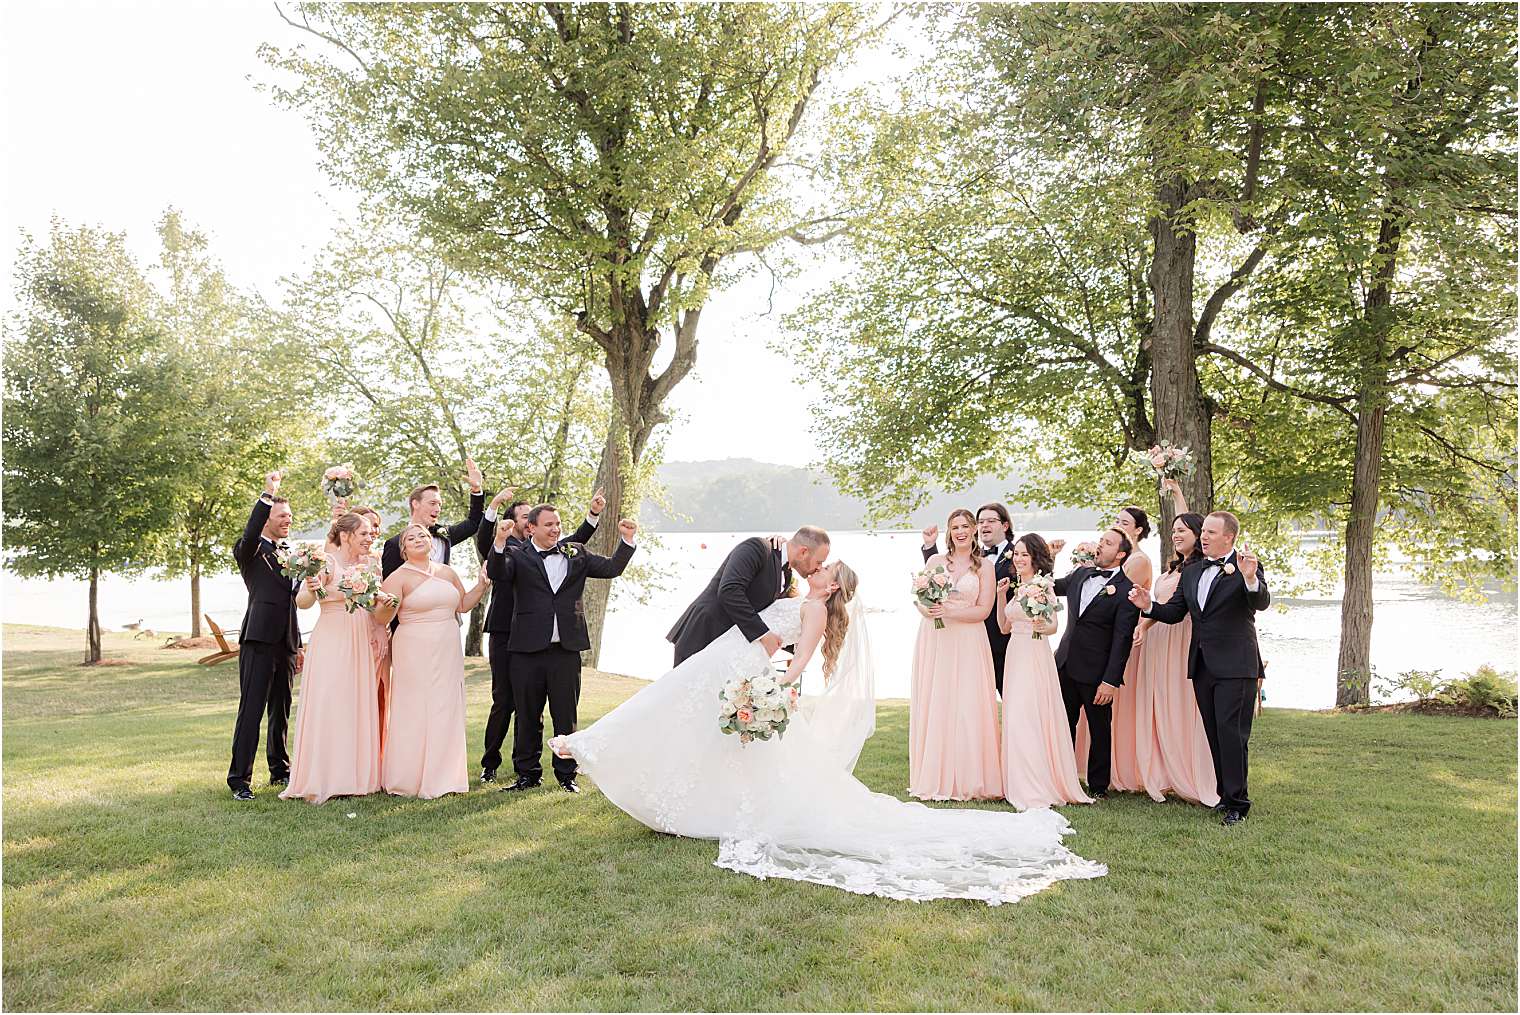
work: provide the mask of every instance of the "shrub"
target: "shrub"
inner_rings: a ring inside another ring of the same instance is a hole
[[[1517,714],[1517,681],[1514,673],[1503,673],[1486,664],[1458,679],[1449,681],[1440,688],[1439,699],[1451,704],[1479,711],[1492,711],[1501,716],[1514,718]]]

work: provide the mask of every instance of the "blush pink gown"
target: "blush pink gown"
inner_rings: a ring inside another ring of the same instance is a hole
[[[1052,648],[1052,635],[1034,640],[1033,623],[1015,602],[1007,607],[1012,626],[1005,662],[1003,689],[1003,777],[1005,798],[1020,811],[1072,803],[1092,803],[1091,799],[1082,791]]]
[[[461,594],[451,581],[430,575],[403,598],[398,625],[391,641],[391,666],[385,744],[381,780],[384,790],[391,794],[429,799],[450,793],[469,792],[465,729],[464,663],[457,617]],[[423,570],[404,562],[402,567],[424,575]]]
[[[359,567],[338,568],[326,578],[326,597],[319,601],[319,617],[306,650],[294,736],[291,746],[292,762],[289,785],[279,796],[286,799],[301,798],[319,804],[332,797],[366,795],[380,789],[380,736],[375,662],[371,638],[372,616],[362,609],[347,614],[336,585],[339,577]]]
[[[991,651],[982,620],[968,622],[945,619],[945,628],[936,630],[933,619],[923,618],[917,640],[910,691],[910,795],[925,800],[1001,799],[1003,795],[1002,770],[999,755],[995,683]],[[979,585],[979,574],[970,571],[959,579],[946,604],[963,608],[976,602]]]

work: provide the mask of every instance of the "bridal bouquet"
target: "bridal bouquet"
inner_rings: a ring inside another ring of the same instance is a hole
[[[322,487],[324,494],[332,501],[349,498],[356,490],[363,488],[364,484],[355,476],[351,462],[327,468],[323,476]]]
[[[318,547],[308,544],[294,548],[284,547],[277,550],[276,555],[281,567],[281,575],[301,581],[319,575],[327,565],[327,559],[324,552]],[[319,599],[325,598],[325,589],[319,588],[316,593]]]
[[[945,601],[949,596],[953,583],[946,568],[942,563],[924,569],[913,576],[912,586],[913,592],[918,602],[926,607]],[[935,618],[934,627],[942,630],[945,626],[942,618]]]
[[[351,614],[359,607],[372,613],[385,594],[380,591],[381,581],[380,575],[370,569],[358,569],[344,576],[338,583],[339,590],[343,597],[346,611]]]
[[[1078,544],[1073,550],[1070,558],[1073,569],[1091,565],[1096,561],[1096,545],[1089,541]]]
[[[1024,613],[1032,620],[1053,619],[1063,607],[1054,590],[1054,580],[1050,575],[1036,574],[1028,579],[1021,581],[1015,589],[1015,600]],[[1041,640],[1044,636],[1038,632],[1032,634],[1032,640]]]
[[[1159,480],[1166,478],[1177,478],[1191,475],[1194,470],[1194,460],[1189,448],[1185,446],[1174,446],[1168,441],[1161,441],[1158,445],[1151,447],[1146,455],[1150,468],[1154,470]]]
[[[737,734],[742,745],[757,740],[769,740],[771,736],[782,737],[799,702],[799,694],[796,684],[783,686],[773,674],[764,674],[747,679],[730,679],[719,692],[720,712],[720,730],[725,734]]]

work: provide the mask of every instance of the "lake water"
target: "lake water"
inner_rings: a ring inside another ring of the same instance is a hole
[[[1488,603],[1475,606],[1447,598],[1436,590],[1391,572],[1376,576],[1373,663],[1387,677],[1407,669],[1438,669],[1453,677],[1486,663],[1511,670],[1516,656],[1517,603],[1514,594],[1493,596]],[[662,637],[684,607],[706,583],[733,545],[750,533],[663,533],[656,561],[665,586],[642,605],[627,595],[614,595],[600,665],[606,670],[654,680],[670,666],[671,646]],[[907,697],[913,647],[920,621],[907,590],[909,575],[921,565],[918,532],[835,532],[831,556],[847,561],[859,575],[871,633],[879,698]],[[1336,597],[1275,600],[1273,608],[1258,616],[1263,655],[1270,667],[1266,693],[1269,706],[1328,709],[1334,701],[1340,602]],[[138,620],[158,632],[188,629],[188,582],[109,576],[102,580],[99,593],[102,626],[111,631]],[[87,605],[85,582],[23,579],[7,571],[0,580],[4,622],[83,628]],[[224,626],[237,626],[245,604],[245,591],[240,579],[233,573],[203,580],[202,608]],[[1070,546],[1093,535],[1088,532],[1051,532],[1048,538],[1065,538]],[[1143,547],[1153,561],[1158,558],[1159,543],[1153,536]],[[302,614],[303,629],[315,622],[315,609]],[[1058,575],[1068,570],[1064,553],[1057,563]]]

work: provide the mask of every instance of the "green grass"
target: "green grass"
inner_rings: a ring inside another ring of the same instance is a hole
[[[1362,1009],[1516,1009],[1516,723],[1500,720],[1268,711],[1253,735],[1252,819],[1226,832],[1203,809],[1124,796],[1070,811],[1076,851],[1110,865],[1108,878],[1065,883],[1016,905],[891,902],[788,881],[761,882],[714,868],[715,843],[656,835],[619,813],[598,794],[476,792],[427,802],[375,797],[316,806],[279,800],[256,780],[257,801],[235,806],[223,783],[237,694],[235,665],[197,668],[194,653],[158,650],[108,634],[106,649],[131,665],[82,669],[79,633],[6,626],[3,683],[3,1002],[6,1009]],[[872,788],[901,795],[906,784],[906,705],[885,704],[858,773]],[[588,674],[582,716],[592,720],[640,686],[630,679]],[[467,675],[470,750],[478,750],[490,681],[477,660]],[[808,772],[785,773],[805,792]]]

